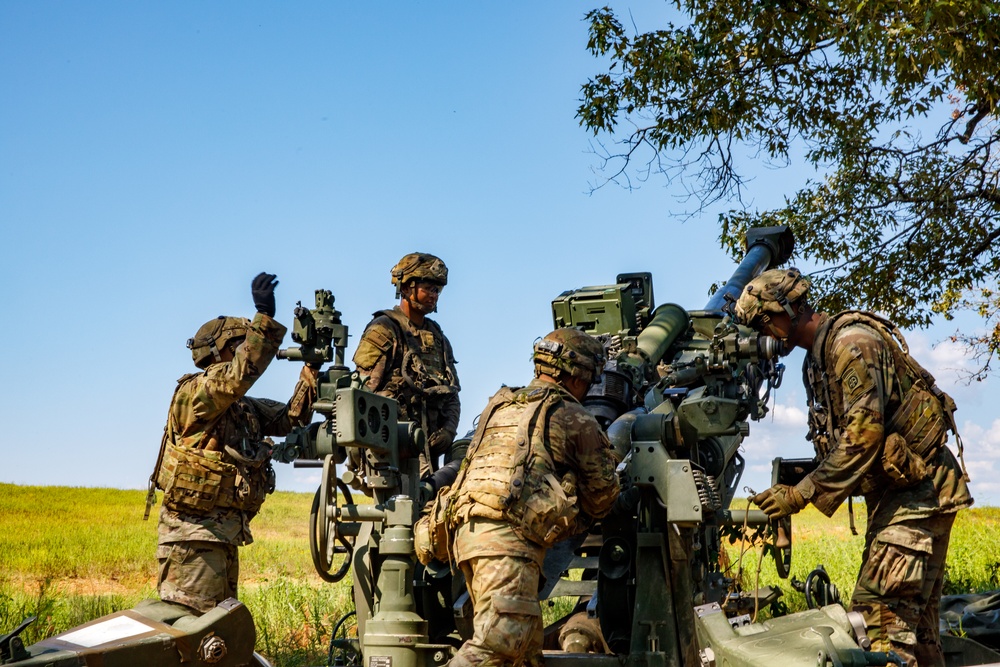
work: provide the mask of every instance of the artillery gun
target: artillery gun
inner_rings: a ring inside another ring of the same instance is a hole
[[[754,276],[789,259],[793,243],[788,228],[762,228],[748,233],[746,258],[701,311],[670,304],[654,307],[651,274],[620,274],[614,284],[566,291],[553,301],[554,325],[580,327],[602,340],[609,353],[603,381],[592,388],[584,403],[604,427],[623,461],[618,471],[624,490],[617,509],[586,534],[561,543],[549,551],[544,570],[548,581],[540,597],[576,599],[572,610],[546,628],[545,662],[562,667],[694,667],[772,665],[777,658],[787,665],[886,665],[897,660],[890,654],[871,652],[860,620],[835,603],[757,623],[747,612],[777,599],[776,590],[741,591],[718,564],[723,532],[751,528],[768,533],[780,575],[789,573],[792,541],[791,520],[772,525],[761,511],[730,509],[745,465],[739,448],[749,433],[749,421],[764,417],[769,392],[782,382],[777,341],[733,324],[725,307]],[[330,293],[320,289],[314,309],[297,308],[292,338],[300,345],[279,356],[334,364],[321,375],[316,409],[325,419],[290,434],[274,453],[276,460],[323,467],[310,518],[310,547],[316,569],[326,581],[338,581],[353,570],[358,639],[336,640],[341,664],[369,667],[434,667],[445,664],[461,641],[471,635],[471,605],[461,583],[444,564],[423,568],[414,558],[412,529],[421,505],[417,456],[426,440],[416,425],[398,422],[395,402],[367,391],[363,378],[343,366],[347,335]],[[268,665],[253,649],[254,632],[248,611],[233,599],[201,618],[168,611],[152,600],[25,648],[15,632],[0,638],[0,664],[47,665]],[[993,663],[1000,658],[987,649],[947,647],[950,665]],[[808,461],[775,461],[774,482],[802,473]],[[818,588],[813,597],[830,603],[829,589]],[[358,490],[372,497],[370,502],[354,502]],[[562,576],[569,571],[582,573],[576,581]],[[350,468],[338,478],[337,463]]]

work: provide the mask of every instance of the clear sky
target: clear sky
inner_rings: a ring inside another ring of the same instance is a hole
[[[690,207],[681,190],[655,178],[633,193],[611,186],[590,192],[599,164],[574,116],[582,83],[601,67],[585,50],[587,2],[555,0],[548,2],[322,2],[0,3],[0,246],[6,326],[0,363],[0,482],[142,488],[155,460],[174,380],[193,369],[185,342],[205,320],[220,314],[252,315],[249,281],[261,269],[278,274],[278,319],[289,325],[296,300],[311,306],[315,288],[331,289],[353,335],[349,354],[373,311],[394,304],[388,269],[407,251],[427,251],[443,257],[452,271],[436,317],[452,341],[460,364],[464,431],[500,384],[524,384],[531,378],[530,343],[551,328],[550,300],[566,289],[611,283],[620,271],[652,271],[657,301],[704,307],[710,283],[727,279],[735,265],[717,247],[716,209],[682,223],[676,214]],[[916,355],[957,398],[975,495],[980,504],[1000,504],[1000,425],[996,379],[969,387],[953,382],[965,359],[953,345],[932,346],[955,328],[948,324],[908,334]],[[772,415],[744,443],[749,469],[741,486],[765,488],[773,456],[810,456],[796,354]],[[747,192],[757,205],[780,202],[797,178],[760,167]],[[642,31],[666,24],[671,6],[664,2],[611,3]],[[299,369],[277,360],[250,395],[286,399]],[[318,473],[278,465],[279,489],[312,491]]]

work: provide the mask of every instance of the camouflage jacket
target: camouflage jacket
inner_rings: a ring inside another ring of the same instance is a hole
[[[482,519],[508,522],[520,538],[535,544],[521,548],[493,540],[473,546],[463,545],[458,557],[463,560],[480,555],[535,553],[535,545],[550,546],[555,541],[587,528],[591,519],[605,516],[612,508],[620,490],[616,472],[617,458],[606,436],[594,418],[575,398],[556,383],[536,379],[524,389],[504,388],[493,397],[481,417],[466,460],[452,489],[449,513],[455,525]]]
[[[941,442],[927,451],[927,477],[905,488],[894,487],[882,464],[886,437],[893,431],[888,427],[907,393],[916,390],[909,377],[909,370],[900,363],[901,350],[890,347],[890,342],[875,329],[876,320],[866,324],[863,313],[852,323],[834,327],[836,319],[852,313],[843,313],[832,318],[824,315],[803,365],[804,378],[809,395],[810,438],[813,442],[819,462],[817,468],[796,486],[799,492],[829,517],[848,496],[864,494],[869,511],[893,515],[893,522],[951,512],[971,505],[972,499],[957,461],[944,442],[947,434],[941,433]]]
[[[246,393],[263,373],[273,359],[286,331],[285,327],[266,315],[258,313],[253,320],[245,342],[239,346],[232,362],[211,364],[204,372],[186,375],[180,379],[170,407],[167,427],[167,446],[198,450],[223,463],[234,464],[235,460],[226,447],[246,455],[259,454],[264,461],[264,476],[270,476],[270,489],[253,489],[265,493],[273,489],[273,474],[263,442],[264,436],[284,436],[295,426],[306,425],[312,420],[312,404],[315,399],[317,371],[304,366],[290,401],[286,404],[271,400],[246,397]],[[159,525],[159,544],[181,541],[218,541],[237,545],[250,544],[252,540],[249,523],[255,513],[228,507],[215,507],[203,512],[175,511],[164,506],[161,510]],[[267,478],[250,482],[268,484]]]
[[[429,437],[436,432],[443,429],[453,437],[457,432],[460,416],[460,405],[458,395],[460,388],[452,347],[437,323],[427,317],[419,328],[397,306],[391,310],[377,312],[363,333],[353,359],[358,371],[369,378],[367,385],[369,389],[381,395],[395,399],[399,404],[399,420],[413,421],[420,425]],[[437,450],[434,455],[445,453]]]

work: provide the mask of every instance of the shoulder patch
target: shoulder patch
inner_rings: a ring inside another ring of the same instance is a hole
[[[843,395],[845,407],[853,404],[862,396],[875,389],[876,385],[873,372],[861,349],[853,343],[849,343],[839,346],[834,361],[835,374],[838,379]]]
[[[363,334],[353,358],[355,365],[359,368],[365,370],[372,370],[382,357],[388,355],[393,348],[394,340],[390,332],[385,329],[383,325],[372,322]]]
[[[384,352],[377,347],[366,340],[362,340],[354,354],[353,361],[358,368],[367,371],[371,370],[385,354]]]
[[[366,342],[384,352],[388,352],[393,347],[394,339],[392,332],[383,326],[377,323],[373,323],[362,333],[362,343]]]

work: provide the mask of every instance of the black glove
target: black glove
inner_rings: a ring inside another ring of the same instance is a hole
[[[252,280],[252,292],[253,298],[257,312],[264,314],[270,317],[274,317],[276,310],[275,303],[274,290],[278,283],[275,274],[269,274],[265,272],[261,272]]]
[[[433,455],[440,455],[446,452],[449,447],[453,444],[455,436],[454,432],[446,428],[442,428],[433,432],[428,438],[427,443]]]

